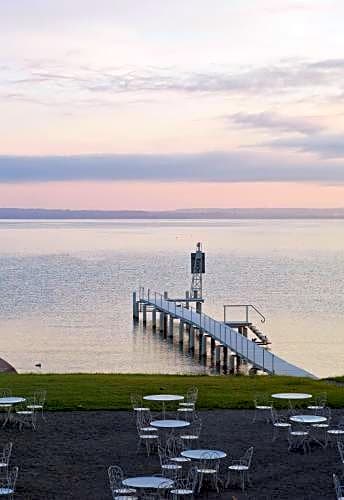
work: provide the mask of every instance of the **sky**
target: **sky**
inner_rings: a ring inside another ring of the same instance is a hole
[[[210,207],[344,207],[344,40],[342,27],[344,4],[341,0],[99,0],[13,0],[0,2],[0,207],[100,209],[164,209]]]

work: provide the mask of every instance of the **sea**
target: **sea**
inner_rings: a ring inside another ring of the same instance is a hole
[[[0,228],[0,355],[20,372],[47,373],[75,372],[154,373],[216,373],[210,361],[202,364],[174,342],[168,342],[158,333],[153,333],[150,325],[134,324],[132,318],[132,292],[142,286],[156,292],[168,291],[170,297],[181,297],[191,286],[190,254],[200,241],[206,254],[206,272],[203,278],[204,312],[220,320],[224,317],[223,304],[254,304],[263,314],[267,320],[263,325],[258,315],[250,314],[250,319],[270,338],[272,352],[320,377],[344,374],[344,340],[343,317],[344,287],[344,221],[340,220],[51,220],[1,220]],[[231,319],[241,319],[239,310],[231,312]]]

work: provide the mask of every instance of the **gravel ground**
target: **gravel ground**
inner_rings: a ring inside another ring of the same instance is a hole
[[[135,422],[132,413],[121,411],[90,411],[86,412],[50,412],[46,414],[47,422],[41,422],[36,432],[27,429],[20,432],[14,428],[1,429],[2,443],[13,441],[12,464],[19,466],[16,499],[34,500],[38,499],[111,500],[107,477],[107,466],[114,464],[121,465],[127,476],[159,473],[159,463],[156,455],[147,458],[143,449],[137,454],[136,447],[137,443]],[[341,473],[338,449],[314,446],[311,453],[306,455],[296,452],[288,452],[286,440],[271,441],[272,432],[271,425],[263,422],[252,423],[253,412],[241,410],[216,410],[200,412],[203,422],[200,447],[224,450],[237,459],[248,446],[254,446],[252,469],[252,484],[243,495],[239,489],[229,489],[220,494],[210,493],[207,497],[240,500],[245,498],[258,500],[277,499],[304,499],[321,500],[335,498],[332,480],[332,472]],[[340,413],[333,411],[334,418]]]

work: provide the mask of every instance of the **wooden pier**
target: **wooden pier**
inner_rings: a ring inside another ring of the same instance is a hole
[[[194,298],[170,299],[166,293],[162,294],[141,288],[139,292],[133,291],[133,319],[139,321],[141,309],[143,323],[147,323],[147,314],[151,313],[152,328],[161,330],[166,338],[173,338],[175,331],[174,326],[175,322],[179,322],[178,330],[178,341],[183,346],[186,331],[189,349],[192,353],[198,343],[198,351],[201,358],[206,358],[209,344],[211,354],[214,358],[216,367],[220,367],[222,363],[231,374],[239,371],[242,364],[250,366],[253,371],[260,371],[270,374],[316,378],[314,375],[288,362],[266,349],[266,344],[250,340],[247,335],[247,329],[241,324],[236,327],[217,320],[201,312],[195,310],[189,303],[200,301]]]

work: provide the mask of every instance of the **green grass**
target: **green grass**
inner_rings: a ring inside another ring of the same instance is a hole
[[[253,408],[252,400],[254,393],[260,391],[269,393],[294,391],[315,394],[327,391],[329,405],[334,408],[344,407],[344,388],[327,382],[323,380],[315,380],[303,378],[275,376],[199,376],[165,375],[111,374],[0,374],[0,387],[6,387],[11,388],[13,395],[30,396],[36,388],[46,388],[48,393],[47,402],[47,408],[53,410],[122,410],[131,408],[129,396],[133,391],[144,394],[167,393],[184,394],[188,386],[195,385],[199,388],[198,409],[224,408]]]

